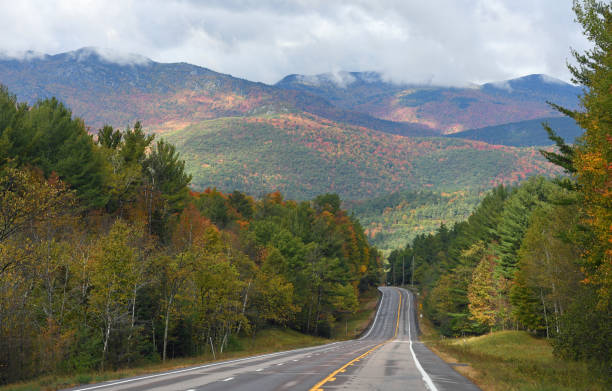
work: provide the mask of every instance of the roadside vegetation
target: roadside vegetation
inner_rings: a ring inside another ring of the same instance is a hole
[[[158,362],[145,364],[135,367],[104,371],[85,371],[81,373],[48,375],[29,381],[0,386],[0,391],[41,391],[56,390],[89,383],[94,383],[171,370],[223,360],[235,359],[252,355],[269,353],[323,344],[332,342],[328,339],[305,334],[286,328],[271,328],[260,331],[253,336],[243,336],[232,339],[226,351],[214,358],[210,351],[195,357],[169,359],[165,362]]]
[[[484,391],[513,391],[517,390],[528,391],[562,391],[579,390],[602,391],[609,389],[609,385],[584,362],[560,359],[554,355],[554,349],[546,339],[539,338],[525,331],[499,331],[479,336],[447,338],[426,331],[421,339],[448,363],[455,364],[454,369],[470,379]]]
[[[381,278],[381,255],[369,244],[360,223],[341,208],[341,199],[335,194],[323,194],[310,201],[287,201],[279,191],[255,199],[241,192],[223,193],[213,188],[194,193],[189,187],[191,178],[173,145],[147,134],[139,123],[123,131],[106,125],[92,138],[81,119],[73,118],[69,109],[53,98],[29,106],[18,102],[6,89],[0,86],[0,385],[43,376],[58,376],[148,366],[178,358],[201,357],[207,354],[217,358],[240,346],[252,353],[258,349],[244,341],[271,327],[296,331],[313,336],[330,338],[337,319],[357,312],[361,294],[378,285]]]
[[[556,151],[541,151],[545,158],[562,168],[567,175],[554,180],[534,176],[517,187],[498,186],[487,195],[467,220],[448,227],[442,224],[434,234],[417,236],[412,242],[390,254],[387,281],[395,284],[413,279],[419,285],[423,312],[442,336],[459,339],[436,341],[439,348],[480,367],[484,373],[482,381],[491,381],[492,387],[505,384],[512,389],[599,389],[599,384],[612,385],[612,135],[610,114],[612,110],[612,5],[595,1],[574,2],[576,18],[595,47],[585,54],[574,53],[578,65],[569,67],[576,82],[585,87],[580,111],[556,108],[576,121],[585,133],[572,145],[568,145],[549,127],[544,127],[557,147]]]
[[[250,335],[242,335],[231,338],[226,349],[223,353],[217,352],[215,357],[211,351],[206,351],[202,355],[191,357],[169,359],[165,362],[153,362],[136,366],[107,371],[91,370],[80,373],[47,375],[32,380],[0,386],[0,391],[48,391],[71,387],[81,384],[94,383],[171,370],[200,365],[216,361],[235,359],[259,354],[263,354],[320,345],[339,340],[356,338],[367,328],[373,319],[380,294],[376,288],[373,287],[360,295],[358,309],[353,313],[346,313],[334,322],[332,329],[333,339],[325,338],[302,333],[286,327],[268,327]],[[349,334],[344,334],[347,329]]]

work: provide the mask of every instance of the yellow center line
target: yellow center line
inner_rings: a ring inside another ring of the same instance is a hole
[[[322,387],[325,383],[337,380],[336,379],[335,376],[339,373],[345,372],[346,368],[351,365],[373,352],[390,341],[396,338],[398,333],[400,316],[401,306],[402,300],[401,293],[398,289],[399,298],[395,331],[393,337],[377,345],[371,349],[361,355],[357,357],[345,364],[341,367],[330,374],[318,383],[312,387],[309,391],[323,391]]]

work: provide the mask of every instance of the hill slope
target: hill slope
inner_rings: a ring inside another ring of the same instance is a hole
[[[553,144],[550,140],[542,125],[543,122],[548,123],[551,128],[568,143],[572,143],[585,131],[577,125],[574,120],[568,117],[550,117],[504,124],[476,129],[472,129],[448,135],[450,137],[461,138],[482,141],[491,144],[497,144],[521,147],[530,146],[540,146]]]
[[[340,127],[334,122],[312,115],[281,114],[242,118],[224,118],[206,121],[164,135],[180,150],[193,177],[193,185],[199,189],[215,186],[223,190],[239,189],[255,195],[279,189],[290,198],[305,199],[326,192],[336,192],[346,199],[364,199],[406,189],[427,189],[449,191],[488,188],[500,183],[514,183],[530,175],[550,173],[556,171],[541,158],[536,150],[491,145],[476,141],[445,138],[410,138],[377,132],[366,128],[346,126]]]
[[[33,102],[41,98],[56,96],[65,102],[94,130],[106,123],[123,127],[141,119],[147,129],[161,133],[178,146],[196,188],[217,187],[225,191],[242,190],[254,195],[281,189],[290,198],[307,199],[326,192],[338,192],[344,199],[361,200],[400,192],[425,190],[438,192],[433,207],[393,195],[387,200],[375,201],[376,205],[386,204],[379,219],[369,212],[360,213],[373,240],[384,248],[407,235],[429,231],[441,222],[452,222],[468,213],[472,199],[445,195],[440,192],[471,194],[500,183],[514,183],[530,175],[559,172],[543,161],[535,149],[494,146],[478,141],[439,137],[413,137],[441,135],[428,126],[448,125],[452,131],[470,125],[495,123],[551,113],[538,101],[545,98],[567,105],[576,89],[536,75],[499,85],[487,85],[472,89],[399,85],[386,82],[376,73],[341,74],[340,79],[329,76],[312,79],[294,75],[273,86],[248,81],[185,63],[161,64],[139,56],[119,56],[115,53],[86,48],[77,51],[55,55],[30,55],[23,59],[0,58],[0,83],[5,84],[22,100]],[[451,201],[462,206],[455,215],[438,214]],[[403,218],[406,213],[415,218]]]
[[[372,116],[398,122],[423,124],[440,130],[444,133],[454,133],[463,130],[560,115],[547,105],[546,100],[574,109],[578,103],[577,96],[582,92],[580,88],[544,75],[531,75],[515,79],[465,88],[421,85],[397,84],[386,81],[380,74],[373,72],[341,72],[336,74],[324,74],[311,76],[297,75],[289,75],[275,85],[287,89],[309,92],[322,97],[336,105],[345,109],[366,113]]]
[[[484,195],[471,191],[458,191],[450,193],[444,192],[440,193],[428,191],[401,191],[362,201],[351,201],[344,203],[348,210],[355,214],[364,228],[370,242],[385,253],[403,247],[408,243],[412,242],[417,235],[435,233],[442,223],[449,227],[455,223],[466,220],[476,207]]]

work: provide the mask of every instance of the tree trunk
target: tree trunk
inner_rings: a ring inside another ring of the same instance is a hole
[[[164,335],[163,344],[163,348],[162,361],[164,362],[166,361],[167,349],[168,333],[170,310],[172,303],[173,299],[173,295],[169,300],[169,301],[166,308],[165,320]]]
[[[546,306],[543,295],[542,288],[540,288],[540,294],[543,307],[545,321],[546,331],[546,337],[548,340],[549,336],[549,329],[547,313]]]
[[[242,315],[244,316],[246,308],[248,295],[252,281],[252,279],[250,279],[247,288],[245,292],[245,295],[242,308]],[[241,319],[238,326],[236,333],[237,337],[240,332],[242,324],[242,319]]]
[[[315,321],[315,336],[318,332],[318,322],[320,314],[320,306],[321,294],[321,290],[320,285],[318,289],[317,307]]]
[[[152,337],[153,350],[156,351],[157,351],[156,343],[155,332],[156,334],[155,328],[154,319],[151,319]]]
[[[103,352],[101,364],[101,371],[105,370],[104,369],[104,366],[106,354],[108,349],[108,343],[110,335],[111,325],[111,321],[110,317],[107,317],[106,322],[106,328],[104,342],[103,348]]]
[[[212,338],[210,335],[209,338],[210,343],[213,356],[213,359],[216,360],[216,356],[215,354],[214,347],[213,343]]]
[[[220,352],[222,354],[224,349],[224,345],[225,345],[227,340],[229,329],[225,332],[225,333],[221,343]]]
[[[130,330],[128,335],[127,354],[128,352],[127,357],[128,364],[130,363],[131,359],[131,349],[133,333],[135,322],[135,308],[137,291],[137,287],[138,286],[134,285],[133,290],[133,294],[131,302],[131,309]]]

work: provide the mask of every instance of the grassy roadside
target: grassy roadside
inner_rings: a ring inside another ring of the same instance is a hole
[[[427,320],[421,320],[422,341],[448,363],[464,363],[470,366],[454,366],[456,370],[469,378],[482,389],[486,391],[513,391],[517,390],[534,391],[551,391],[580,390],[601,391],[610,389],[582,362],[565,361],[554,356],[552,347],[547,340],[534,337],[527,332],[519,331],[500,331],[477,337],[459,338],[441,338]]]
[[[234,340],[228,351],[216,357],[217,361],[225,360],[249,356],[324,344],[338,340],[353,338],[358,335],[366,328],[373,317],[378,299],[378,291],[374,289],[363,294],[360,300],[359,310],[353,315],[344,317],[336,322],[332,330],[333,339],[322,338],[304,334],[290,329],[272,328],[259,331],[254,337],[241,337]],[[197,357],[175,359],[169,360],[165,363],[156,363],[114,371],[96,372],[62,376],[58,375],[43,377],[26,382],[0,386],[0,391],[46,391],[62,389],[81,384],[94,383],[176,369],[215,361],[210,353]],[[348,335],[345,334],[348,327]]]
[[[114,371],[96,372],[62,376],[61,375],[47,376],[25,382],[1,386],[0,391],[44,391],[61,389],[81,384],[94,383],[164,371],[202,364],[215,361],[210,353],[202,356],[169,360],[165,363],[146,364],[138,367],[122,369]],[[259,331],[254,337],[242,337],[235,340],[229,351],[217,355],[216,361],[224,360],[299,348],[320,345],[331,341],[328,339],[306,335],[290,329],[272,328]]]

